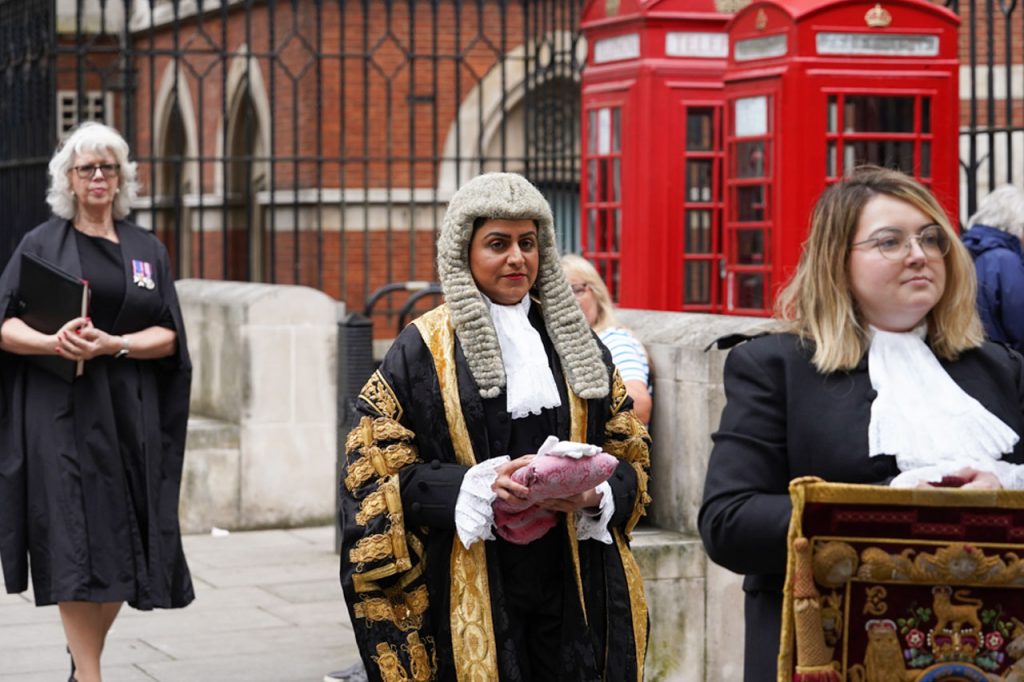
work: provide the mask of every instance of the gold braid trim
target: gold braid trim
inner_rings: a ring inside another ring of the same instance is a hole
[[[390,534],[376,534],[367,537],[361,538],[350,551],[350,561],[356,564],[377,561],[393,556],[393,551]]]
[[[364,447],[382,442],[395,441],[410,443],[414,440],[415,434],[395,420],[388,417],[381,417],[375,418],[363,417],[360,422],[348,435],[346,441],[346,453],[350,455]]]
[[[372,656],[372,660],[378,665],[380,672],[380,676],[384,682],[407,682],[411,679],[404,668],[398,655],[396,647],[385,642],[377,642],[376,647],[377,656]]]
[[[613,415],[619,413],[622,409],[623,405],[628,395],[625,385],[617,368],[615,368],[613,374],[611,392],[611,412]]]
[[[357,592],[365,591],[366,586],[375,580],[407,571],[412,567],[412,561],[408,550],[414,536],[406,534],[404,530],[404,515],[402,510],[398,475],[393,475],[381,482],[379,491],[384,494],[385,504],[389,512],[388,517],[390,525],[385,532],[361,538],[350,551],[349,555],[351,563],[356,564],[353,586]],[[363,563],[393,558],[388,564],[363,572]]]
[[[407,644],[402,646],[403,651],[408,653],[413,681],[418,682],[428,682],[436,677],[437,669],[436,651],[431,654],[417,632],[412,632],[406,638]],[[425,642],[434,648],[433,638],[428,637]]]
[[[570,411],[570,439],[576,442],[587,443],[587,428],[589,405],[586,401],[575,394],[566,380],[568,400]],[[568,537],[579,600],[585,623],[589,625],[589,619],[584,594],[581,571],[575,514],[565,513]]]
[[[367,495],[361,504],[359,512],[355,515],[357,524],[366,526],[371,519],[380,515],[387,510],[386,498],[383,490],[378,490]]]
[[[605,451],[631,463],[640,464],[646,468],[650,466],[649,449],[651,439],[647,429],[631,410],[615,414],[605,425],[606,442],[604,447]]]
[[[626,579],[629,595],[637,663],[637,682],[643,682],[647,642],[647,635],[648,609],[642,577],[639,567],[631,551],[621,533],[615,528],[613,535],[622,563]]]
[[[453,659],[458,682],[492,682],[498,679],[497,654],[491,609],[486,556],[483,542],[476,542],[467,551],[457,536],[453,540],[450,562],[451,585],[450,592],[450,615]],[[444,405],[446,420],[457,463],[472,467],[476,462],[460,401],[454,356],[455,336],[449,308],[443,304],[414,321],[432,357]]]
[[[401,419],[403,413],[403,409],[394,391],[378,369],[366,383],[359,394],[359,399],[367,403],[379,414],[397,421]]]
[[[407,546],[411,548],[418,561],[414,567],[411,558],[407,557],[365,572],[352,574],[353,590],[358,593],[381,591],[383,590],[375,581],[395,575],[399,573],[405,573],[398,581],[397,587],[403,589],[407,587],[421,576],[424,568],[425,551],[422,543],[413,533],[407,533],[404,539]]]
[[[393,444],[382,448],[372,445],[364,449],[362,457],[350,461],[345,479],[346,488],[354,494],[358,489],[375,475],[382,477],[393,475],[406,466],[418,461],[418,453],[415,447],[403,444]]]
[[[376,622],[391,622],[403,631],[415,630],[421,627],[423,614],[427,611],[429,605],[428,592],[426,586],[422,585],[409,592],[404,592],[399,588],[386,591],[387,598],[373,597],[375,598],[363,597],[361,601],[354,605],[354,613],[357,618],[365,619]]]
[[[604,450],[613,455],[630,463],[637,475],[638,494],[631,514],[625,525],[626,538],[631,540],[631,534],[639,520],[646,512],[646,506],[651,500],[648,490],[649,477],[647,471],[650,465],[649,447],[651,442],[647,429],[631,410],[615,414],[606,424]]]

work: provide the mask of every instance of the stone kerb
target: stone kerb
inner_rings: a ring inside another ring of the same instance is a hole
[[[181,509],[183,528],[187,531],[203,531],[215,526],[230,528],[285,527],[330,521],[334,512],[334,475],[336,440],[336,324],[339,304],[321,292],[307,287],[182,279],[178,286],[194,366],[189,437]]]

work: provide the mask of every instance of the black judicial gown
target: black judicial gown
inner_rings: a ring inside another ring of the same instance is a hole
[[[152,234],[122,220],[115,223],[120,244],[80,234],[67,221],[54,218],[25,236],[0,278],[0,307],[8,317],[17,315],[17,290],[21,252],[32,252],[89,281],[93,293],[89,312],[95,326],[113,335],[128,334],[159,324],[177,333],[177,352],[168,358],[149,360],[103,356],[86,362],[84,374],[68,384],[14,354],[2,353],[2,408],[0,418],[0,550],[7,592],[25,591],[30,572],[36,603],[41,606],[62,601],[125,602],[138,609],[184,607],[195,597],[182,548],[177,514],[187,421],[191,370],[182,320],[165,249]]]
[[[611,483],[616,511],[609,524],[617,544],[605,545],[593,539],[570,544],[566,515],[545,536],[523,547],[499,539],[475,544],[480,553],[455,551],[454,506],[467,467],[455,461],[460,447],[470,450],[478,461],[506,454],[514,457],[535,451],[548,434],[571,438],[570,396],[565,382],[556,380],[563,406],[513,421],[505,409],[505,395],[482,400],[455,334],[430,335],[428,328],[446,325],[444,305],[419,319],[397,338],[380,369],[365,386],[356,404],[360,419],[346,441],[347,460],[342,473],[341,497],[342,546],[341,579],[361,654],[370,680],[418,680],[495,679],[503,682],[641,680],[646,639],[646,609],[640,577],[628,547],[628,534],[645,504],[649,438],[631,411],[631,402],[606,350],[605,362],[613,381],[612,396],[587,401],[584,438],[621,458]],[[536,305],[531,307],[531,322],[541,335],[555,378],[563,374]],[[454,361],[449,384],[439,373],[439,355]],[[459,444],[450,427],[463,419],[469,441]]]

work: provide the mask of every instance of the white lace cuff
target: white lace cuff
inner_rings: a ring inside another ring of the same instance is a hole
[[[455,525],[460,540],[467,549],[478,540],[494,540],[492,529],[494,518],[492,505],[496,497],[496,492],[491,488],[497,477],[497,468],[511,460],[507,455],[486,460],[470,468],[465,475],[461,485],[455,508]]]
[[[606,481],[596,487],[597,492],[602,495],[599,505],[599,515],[592,516],[583,511],[576,511],[576,519],[577,539],[581,541],[593,539],[609,545],[614,542],[607,526],[616,509],[610,484]]]

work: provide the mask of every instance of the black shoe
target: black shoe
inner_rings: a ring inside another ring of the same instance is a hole
[[[323,682],[369,682],[363,663],[359,662],[342,670],[329,673],[324,676]]]

